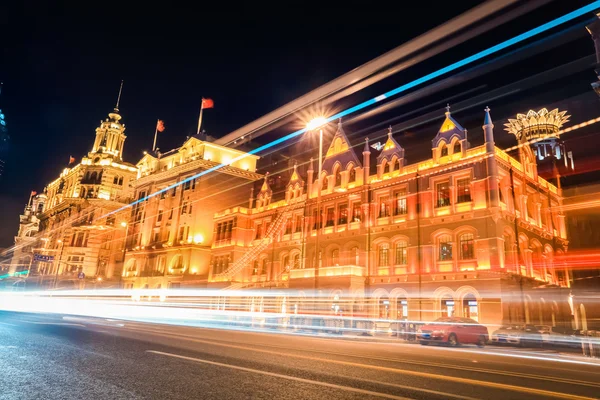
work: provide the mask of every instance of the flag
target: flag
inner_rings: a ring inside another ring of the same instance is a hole
[[[163,132],[165,130],[164,121],[162,120],[157,120],[157,124],[156,129],[158,132]]]
[[[70,156],[69,163],[69,165],[74,163],[75,162],[75,158],[72,156]]]
[[[202,103],[201,108],[203,109],[207,109],[214,108],[214,102],[212,99],[208,99],[202,98]]]
[[[37,192],[36,191],[31,191],[31,195],[29,196],[33,196],[37,195]]]

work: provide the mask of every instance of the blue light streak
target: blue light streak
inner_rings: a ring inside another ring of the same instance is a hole
[[[588,5],[571,12],[528,31],[447,66],[361,103],[338,113],[330,117],[326,118],[327,123],[331,122],[375,104],[379,102],[453,71],[505,49],[572,20],[600,8],[600,0],[592,2]],[[140,203],[192,180],[217,170],[242,159],[248,155],[244,154],[235,158],[228,164],[220,164],[192,176],[124,206],[105,215],[101,218],[111,215]],[[253,155],[289,140],[307,132],[308,128],[303,128],[250,151],[246,154]]]

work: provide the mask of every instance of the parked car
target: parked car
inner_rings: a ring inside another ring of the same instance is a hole
[[[542,335],[534,325],[508,325],[502,326],[491,334],[491,342],[495,344],[506,344],[525,347],[541,347],[543,343]]]
[[[536,329],[541,333],[544,346],[576,348],[581,348],[581,332],[561,327],[557,327],[546,325],[535,325]]]
[[[428,324],[424,325],[418,330],[417,335],[420,344],[425,345],[432,343],[442,343],[453,347],[462,344],[475,344],[480,347],[484,347],[488,339],[488,329],[473,319],[456,317],[442,317]]]

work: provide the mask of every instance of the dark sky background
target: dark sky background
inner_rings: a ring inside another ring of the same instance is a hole
[[[134,164],[151,145],[157,118],[164,119],[167,129],[160,138],[160,147],[165,150],[176,147],[195,132],[201,96],[215,100],[215,109],[205,112],[204,127],[211,135],[219,137],[233,130],[469,9],[480,2],[462,0],[458,2],[420,1],[393,5],[358,2],[328,3],[288,2],[262,6],[256,2],[215,4],[199,3],[190,8],[147,3],[130,9],[112,1],[94,9],[73,5],[25,1],[13,6],[0,6],[0,23],[2,27],[0,73],[4,86],[0,101],[11,137],[11,151],[0,185],[0,247],[10,246],[18,228],[18,218],[32,189],[41,192],[46,184],[56,178],[72,155],[78,159],[91,149],[98,124],[114,106],[120,81],[125,80],[120,108],[126,128],[125,158]],[[587,1],[554,2],[526,18],[502,28],[502,34],[519,33]],[[498,41],[493,35],[458,50],[459,54],[468,55]],[[591,54],[593,49],[589,37],[579,42],[584,54]],[[582,88],[594,79],[593,69],[581,78]],[[428,73],[429,69],[415,69],[406,76]],[[440,58],[430,66],[436,66],[449,62]],[[405,76],[394,78],[396,84],[405,82]]]

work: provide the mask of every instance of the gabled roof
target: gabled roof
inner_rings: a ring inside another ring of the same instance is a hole
[[[351,161],[356,166],[361,166],[361,163],[353,150],[342,126],[341,117],[338,123],[338,127],[336,132],[332,139],[331,143],[328,149],[323,162],[322,169],[329,174],[333,173],[333,167],[338,161],[344,169]]]
[[[271,196],[273,192],[268,183],[268,179],[269,173],[267,172],[264,177],[264,179],[263,183],[259,192],[259,194],[268,194],[268,196]]]
[[[287,186],[288,187],[298,184],[303,187],[304,183],[304,182],[297,170],[297,164],[294,164],[294,168],[291,176]]]
[[[378,165],[384,158],[389,161],[394,157],[394,155],[398,158],[404,158],[404,150],[397,141],[393,138],[392,133],[392,128],[393,127],[389,126],[388,131],[388,137],[380,154],[378,155],[377,159]]]
[[[440,128],[440,129],[435,137],[432,141],[432,147],[434,148],[438,147],[439,143],[444,140],[448,145],[454,136],[458,137],[460,141],[461,140],[466,139],[466,130],[451,116],[449,104],[446,108],[445,119]]]

